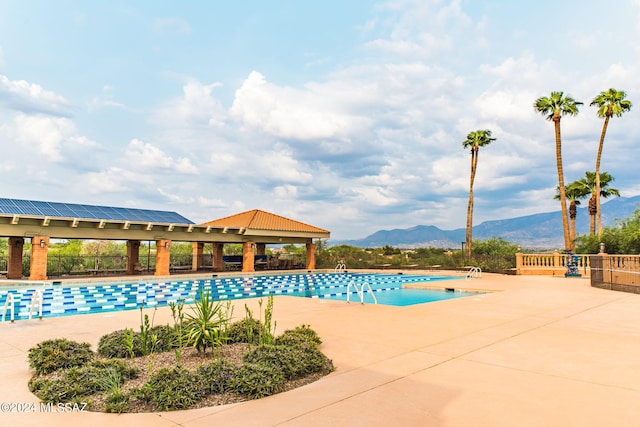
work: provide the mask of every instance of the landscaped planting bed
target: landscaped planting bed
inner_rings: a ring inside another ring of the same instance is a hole
[[[171,305],[175,325],[154,326],[142,307],[139,333],[130,328],[112,332],[102,337],[95,353],[89,343],[79,343],[63,338],[43,341],[29,351],[29,365],[35,372],[29,383],[29,389],[45,403],[77,405],[92,411],[113,412],[142,412],[165,411],[213,406],[259,398],[285,391],[310,383],[333,371],[333,364],[319,349],[321,341],[316,332],[305,324],[274,337],[275,321],[272,325],[273,299],[269,298],[263,314],[260,300],[260,317],[256,319],[247,307],[244,319],[231,324],[231,305],[212,301],[207,294],[202,294],[192,307],[192,313],[184,314],[182,303]]]

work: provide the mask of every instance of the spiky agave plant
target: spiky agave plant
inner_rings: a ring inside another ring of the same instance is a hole
[[[227,320],[221,315],[222,305],[212,299],[208,291],[199,294],[199,297],[191,307],[192,313],[186,313],[185,332],[185,341],[194,347],[199,352],[205,352],[207,347],[216,348],[222,344],[222,334],[221,327]]]

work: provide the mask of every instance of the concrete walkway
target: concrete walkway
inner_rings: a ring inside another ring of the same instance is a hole
[[[640,296],[591,288],[587,279],[485,275],[481,278],[447,282],[448,287],[496,290],[477,296],[406,307],[378,306],[277,296],[273,309],[278,331],[308,323],[323,337],[322,351],[333,360],[337,370],[321,380],[301,388],[264,399],[213,408],[152,414],[44,413],[37,403],[35,412],[7,413],[5,404],[0,415],[0,425],[23,426],[192,426],[494,426],[625,426],[640,425]],[[3,375],[0,388],[0,402],[19,404],[38,401],[26,388],[30,375],[26,356],[28,349],[45,339],[63,337],[96,345],[100,336],[113,330],[139,326],[138,310],[100,315],[88,315],[0,324],[0,367]],[[158,309],[155,324],[170,323],[170,309]],[[256,300],[238,301],[234,314],[242,317],[246,301],[258,312]]]

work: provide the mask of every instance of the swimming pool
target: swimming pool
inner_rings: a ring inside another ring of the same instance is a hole
[[[15,320],[39,317],[41,310],[42,318],[135,309],[142,307],[162,307],[179,300],[192,301],[202,292],[208,291],[214,300],[225,300],[261,297],[271,295],[287,295],[300,297],[345,300],[349,299],[354,302],[374,303],[374,299],[381,304],[401,306],[466,296],[478,293],[427,289],[402,289],[406,284],[436,282],[461,278],[459,277],[390,274],[344,273],[317,273],[281,275],[212,277],[198,280],[118,283],[73,285],[50,284],[35,286],[29,285],[0,289],[0,314],[3,320],[10,320],[12,305]]]

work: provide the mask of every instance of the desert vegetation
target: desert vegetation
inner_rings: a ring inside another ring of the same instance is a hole
[[[29,389],[44,403],[81,405],[90,410],[116,413],[166,411],[218,405],[265,397],[315,381],[333,370],[333,364],[320,350],[321,339],[309,325],[302,325],[275,336],[276,323],[273,319],[273,298],[269,297],[264,307],[261,299],[258,318],[245,304],[245,317],[232,323],[232,305],[213,301],[206,292],[199,295],[195,303],[186,307],[182,301],[172,304],[173,325],[153,325],[155,311],[150,315],[140,308],[140,327],[136,332],[131,328],[114,331],[101,337],[94,353],[89,343],[79,343],[63,338],[47,340],[30,349],[28,355],[29,364],[34,373],[29,382]]]

